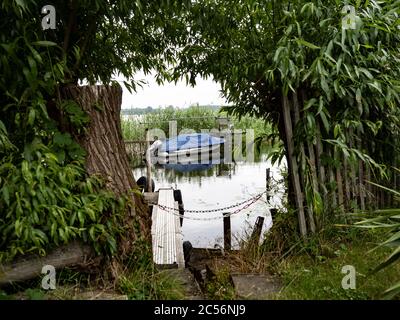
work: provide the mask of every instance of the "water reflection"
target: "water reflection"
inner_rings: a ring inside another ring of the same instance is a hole
[[[181,190],[185,208],[192,210],[207,210],[224,207],[246,200],[257,194],[264,191],[266,186],[266,169],[270,167],[272,176],[276,181],[281,179],[281,167],[273,166],[263,157],[256,163],[211,164],[181,165],[173,164],[153,167],[152,176],[157,188],[173,187]],[[184,240],[189,240],[195,247],[212,247],[216,244],[223,245],[223,235],[222,212],[216,213],[185,213],[185,217],[202,219],[217,218],[219,220],[203,221],[185,219],[183,225]],[[244,236],[254,225],[257,216],[263,216],[265,219],[263,231],[267,231],[272,224],[269,207],[281,204],[284,189],[280,188],[267,204],[265,195],[249,208],[231,217],[233,247],[238,247],[238,240]],[[133,168],[134,178],[138,178],[147,174],[144,166]]]

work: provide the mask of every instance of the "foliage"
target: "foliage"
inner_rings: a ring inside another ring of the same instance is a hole
[[[180,283],[170,274],[166,271],[157,271],[152,259],[151,251],[146,243],[138,243],[130,258],[126,262],[126,269],[118,278],[117,288],[121,292],[127,295],[130,300],[147,300],[184,299],[184,294],[183,289]]]
[[[182,42],[178,30],[186,27],[176,16],[189,3],[180,1],[86,1],[54,1],[57,22],[55,30],[42,30],[41,23],[43,16],[40,9],[49,2],[39,0],[5,0],[0,3],[0,215],[0,260],[11,260],[16,254],[43,253],[50,247],[79,238],[92,244],[99,250],[104,248],[105,252],[114,253],[123,228],[121,221],[125,206],[130,204],[106,191],[104,182],[96,177],[90,177],[84,172],[85,152],[76,142],[87,126],[89,118],[74,101],[62,100],[60,92],[63,87],[84,82],[109,84],[114,83],[113,77],[119,73],[128,79],[125,85],[131,89],[135,89],[134,73],[141,69],[146,73],[155,68],[161,75],[165,70],[165,65],[172,62],[175,46]]]
[[[395,0],[385,1],[309,1],[305,0],[289,1],[241,1],[209,0],[194,4],[187,18],[190,41],[181,52],[179,63],[173,72],[176,79],[185,74],[192,85],[198,75],[209,76],[222,84],[223,93],[232,105],[223,109],[229,113],[241,116],[246,114],[270,120],[277,124],[280,140],[286,144],[286,132],[283,121],[283,102],[288,97],[292,110],[297,109],[299,116],[294,132],[294,151],[302,176],[301,187],[305,197],[305,206],[311,216],[315,213],[318,226],[335,212],[333,199],[337,190],[337,182],[329,176],[330,181],[323,181],[327,173],[341,169],[345,160],[349,168],[359,168],[359,161],[364,162],[377,181],[392,176],[387,167],[393,165],[398,152],[400,88],[399,84],[400,64],[399,2]],[[317,156],[318,162],[328,170],[320,173],[318,184],[313,183],[311,157],[309,150],[316,147],[320,141],[323,153]],[[355,29],[342,29],[343,11],[345,4],[352,4],[356,10]],[[346,174],[350,180],[353,174],[347,169]],[[295,203],[290,195],[290,204]]]
[[[376,210],[366,215],[362,220],[355,223],[355,226],[363,228],[374,229],[380,229],[385,230],[385,233],[389,235],[387,239],[380,244],[375,250],[381,247],[387,247],[392,249],[391,254],[387,257],[374,269],[374,273],[400,262],[400,226],[399,222],[400,216],[400,209],[396,208],[388,209]],[[400,294],[400,282],[391,285],[384,293],[388,299]],[[394,189],[389,189],[390,192],[394,194],[396,201],[400,201],[400,193]],[[380,186],[379,187],[387,189],[387,188]],[[359,213],[356,217],[360,217]]]
[[[222,268],[216,272],[215,276],[206,283],[206,293],[209,299],[220,300],[231,300],[235,298],[235,292],[229,269],[227,268]]]

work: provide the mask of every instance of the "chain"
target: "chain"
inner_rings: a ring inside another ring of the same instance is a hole
[[[231,205],[226,207],[214,209],[204,210],[186,210],[185,208],[185,212],[190,213],[211,213],[223,211],[226,211],[243,205],[254,200],[254,199],[258,200],[263,194],[267,192],[268,191],[265,191],[253,197],[244,201]],[[158,204],[152,204],[159,207],[164,210],[173,211],[179,211],[179,208],[174,208]]]
[[[174,211],[179,211],[179,209],[169,207],[161,205],[157,205],[160,209],[173,215],[189,220],[208,221],[217,220],[237,214],[244,210],[248,208],[259,200],[265,192],[262,192],[256,196],[241,203],[241,204],[248,203],[241,208],[239,208],[234,211],[230,213],[224,214],[223,216],[208,218],[204,218],[190,217],[175,213]],[[195,209],[196,213],[211,212],[215,212],[213,211],[206,211],[196,210]],[[185,212],[190,212],[187,210],[185,210]],[[193,212],[194,210],[190,211]]]

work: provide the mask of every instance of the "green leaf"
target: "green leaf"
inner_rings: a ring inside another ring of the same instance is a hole
[[[7,134],[7,131],[5,126],[3,122],[0,120],[0,130],[3,134]]]
[[[56,46],[58,44],[56,43],[51,41],[43,40],[42,41],[38,41],[31,43],[34,45],[48,47],[52,46]]]
[[[31,108],[30,108],[28,116],[28,123],[31,127],[34,123],[36,114],[35,109]]]
[[[2,190],[3,198],[7,206],[11,205],[10,204],[9,188],[7,186],[3,186]]]
[[[317,101],[317,99],[313,98],[309,100],[308,100],[303,110],[304,111],[305,111],[312,107]]]
[[[314,50],[319,49],[321,48],[311,43],[306,41],[303,39],[297,38],[296,41],[299,45],[305,46],[310,48]]]
[[[321,110],[320,115],[321,119],[323,123],[324,127],[327,133],[328,131],[329,133],[330,127],[330,125],[328,120],[324,112],[322,111]]]
[[[321,77],[321,87],[324,91],[329,98],[331,92],[326,80],[325,77]]]
[[[53,143],[61,147],[67,146],[69,145],[73,142],[70,134],[68,133],[64,133],[56,132],[53,138]]]
[[[357,88],[356,93],[356,100],[358,104],[361,104],[362,100],[362,94],[360,88]]]

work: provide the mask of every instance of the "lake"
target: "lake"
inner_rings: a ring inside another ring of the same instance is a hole
[[[244,162],[233,164],[217,164],[204,170],[188,172],[182,172],[172,169],[161,167],[152,167],[152,175],[156,189],[170,187],[181,190],[185,210],[207,210],[225,207],[244,201],[266,190],[266,169],[270,168],[272,178],[277,181],[282,179],[281,171],[286,165],[285,160],[279,165],[274,165],[262,155],[259,162],[249,163]],[[217,244],[223,246],[223,225],[222,212],[212,213],[186,213],[182,228],[184,241],[190,241],[194,247],[212,248]],[[280,182],[276,187],[268,205],[265,194],[253,205],[237,214],[231,216],[232,242],[233,248],[238,248],[240,240],[250,233],[258,216],[264,217],[263,234],[273,225],[269,208],[279,206],[283,200],[284,188]],[[147,175],[145,166],[132,169],[135,179]],[[219,218],[218,220],[205,221],[191,220],[189,218]]]

